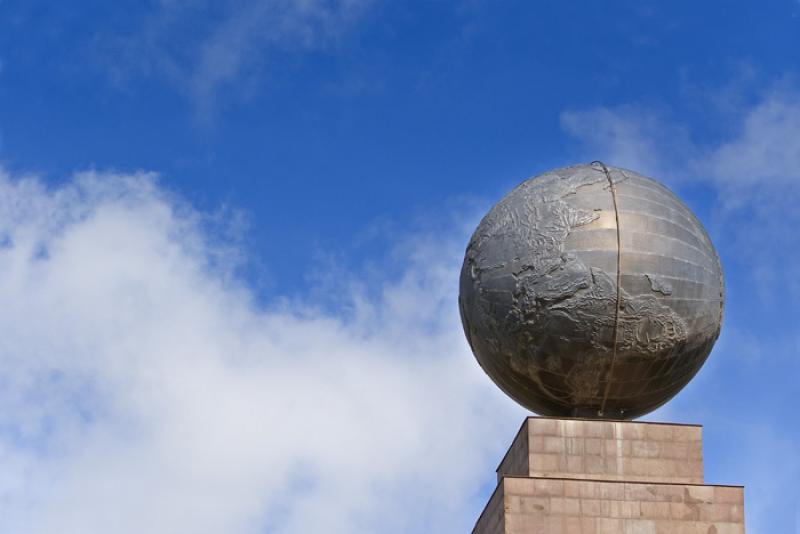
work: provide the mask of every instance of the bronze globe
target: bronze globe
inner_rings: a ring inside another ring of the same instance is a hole
[[[720,332],[725,291],[720,262],[706,231],[691,211],[665,186],[638,173],[597,163],[554,170],[527,180],[499,201],[482,220],[468,244],[460,278],[459,306],[466,335],[480,366],[505,393],[527,408],[542,415],[621,419],[635,418],[659,407],[684,387],[703,365]]]

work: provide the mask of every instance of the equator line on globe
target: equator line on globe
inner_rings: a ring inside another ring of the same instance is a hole
[[[520,404],[542,415],[628,419],[648,413],[669,400],[689,382],[706,360],[720,332],[724,300],[724,287],[720,261],[706,231],[690,209],[662,184],[637,173],[597,162],[556,169],[525,181],[498,202],[482,220],[468,244],[461,273],[459,303],[465,333],[479,364],[498,386]]]

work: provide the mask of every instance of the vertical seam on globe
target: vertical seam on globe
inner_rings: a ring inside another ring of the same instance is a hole
[[[598,414],[599,416],[603,417],[608,396],[610,392],[610,387],[617,356],[620,307],[621,285],[621,238],[620,231],[619,216],[615,186],[607,166],[601,161],[594,161],[602,167],[608,181],[614,209],[616,229],[617,250],[616,273],[616,294],[614,328],[612,351],[612,358],[606,378],[606,385]]]

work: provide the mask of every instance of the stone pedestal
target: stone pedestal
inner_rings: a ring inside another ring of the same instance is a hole
[[[743,486],[704,485],[701,428],[697,425],[529,417],[525,421],[497,470],[498,485],[473,530],[473,534],[603,534],[607,533],[636,534],[688,533],[695,534],[744,533],[744,507]]]

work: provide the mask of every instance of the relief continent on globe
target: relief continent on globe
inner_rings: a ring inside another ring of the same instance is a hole
[[[705,361],[720,333],[724,296],[721,264],[707,233],[691,211],[666,186],[634,172],[597,163],[557,169],[525,181],[496,204],[482,220],[468,244],[460,278],[459,306],[466,335],[479,364],[501,389],[522,405],[542,415],[628,419],[648,413],[669,400],[689,382]]]

